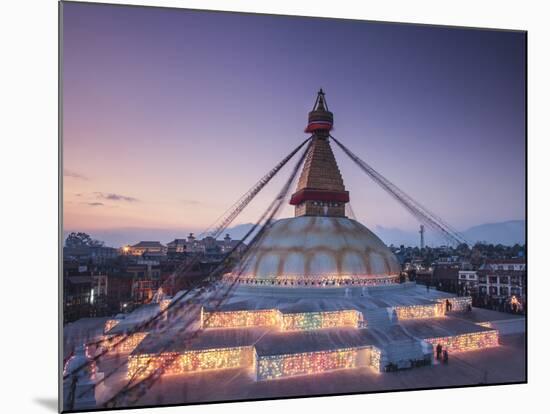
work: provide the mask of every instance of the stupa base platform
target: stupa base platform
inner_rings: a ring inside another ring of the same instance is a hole
[[[440,343],[450,354],[494,347],[499,345],[499,331],[489,323],[470,320],[471,298],[461,297],[408,284],[394,286],[368,290],[360,289],[351,293],[346,289],[309,289],[307,295],[296,297],[285,295],[272,295],[263,288],[255,288],[255,295],[249,294],[248,289],[237,288],[223,305],[214,308],[190,304],[182,315],[167,315],[168,320],[183,317],[169,329],[135,333],[123,351],[128,352],[127,377],[145,377],[161,366],[165,367],[163,375],[171,376],[221,370],[244,369],[256,382],[342,370],[367,369],[376,373],[432,365],[435,346]],[[109,324],[108,335],[128,327],[129,321]],[[179,327],[186,322],[192,322],[185,330]]]
[[[525,334],[500,336],[501,344],[497,347],[451,355],[448,364],[438,364],[386,373],[379,373],[370,367],[361,367],[350,369],[342,369],[315,374],[280,378],[276,380],[256,381],[251,368],[242,368],[219,370],[209,370],[164,377],[153,386],[150,391],[138,400],[132,402],[132,407],[152,405],[211,402],[216,401],[236,401],[288,397],[390,391],[462,386],[467,385],[525,382]],[[112,376],[108,381],[109,389],[118,390],[128,382],[126,372],[121,370],[120,374]],[[99,366],[99,370],[108,372],[120,363],[113,360],[104,360]],[[109,395],[104,399],[98,399],[98,405],[102,404]]]
[[[166,368],[163,375],[176,375],[211,370],[246,368],[256,380],[271,380],[285,377],[315,374],[342,369],[369,368],[376,372],[381,372],[410,368],[432,364],[435,344],[439,343],[448,348],[449,353],[461,352],[498,346],[498,331],[453,318],[403,322],[386,328],[336,328],[294,331],[282,331],[271,328],[241,328],[207,329],[200,331],[190,340],[189,334],[166,341],[165,336],[158,334],[149,334],[129,357],[128,376],[145,377],[163,364]]]

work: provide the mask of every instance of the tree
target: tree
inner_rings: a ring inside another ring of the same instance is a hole
[[[71,232],[67,237],[65,241],[65,247],[100,247],[105,244],[101,241],[91,238],[91,236],[86,233],[82,232]]]

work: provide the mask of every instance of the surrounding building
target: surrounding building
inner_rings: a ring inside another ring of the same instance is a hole
[[[192,232],[186,239],[175,239],[167,244],[167,252],[169,257],[179,257],[187,255],[204,255],[208,258],[212,259],[220,259],[222,255],[228,253],[234,248],[241,252],[243,251],[246,246],[239,241],[241,240],[233,240],[227,233],[222,241],[209,236],[206,237],[201,240],[197,240]]]
[[[124,250],[124,252],[130,255],[139,256],[146,254],[152,254],[165,255],[167,252],[167,247],[163,245],[158,241],[141,241],[136,244],[131,246],[127,246]]]
[[[128,265],[125,270],[126,274],[131,277],[132,281],[131,292],[131,296],[133,304],[138,304],[147,303],[152,299],[155,292],[160,287],[161,279],[161,269],[159,263],[148,261],[140,261],[136,263]]]
[[[177,238],[167,244],[167,251],[168,255],[173,256],[185,254],[193,254],[204,253],[204,247],[201,243],[197,241],[193,233],[190,233],[186,239]]]
[[[478,272],[479,293],[482,295],[487,295],[494,298],[501,298],[506,299],[512,296],[515,296],[525,302],[526,276],[527,278],[526,263],[522,257],[517,259],[490,261],[481,266]]]
[[[106,274],[87,270],[87,266],[80,266],[75,270],[69,267],[65,272],[63,282],[64,318],[67,321],[75,320],[83,317],[100,316],[107,313],[107,298],[109,293],[108,286],[108,278]]]
[[[447,264],[438,264],[434,266],[432,280],[433,285],[439,289],[444,291],[457,293],[459,289],[458,277],[461,266],[457,263],[451,263]]]
[[[187,288],[197,283],[208,274],[220,261],[224,255],[236,248],[238,254],[246,246],[238,240],[232,240],[227,234],[223,240],[216,240],[210,236],[198,241],[191,233],[187,239],[176,239],[165,247],[159,242],[143,241],[135,245],[117,249],[103,246],[101,242],[95,240],[93,246],[83,245],[64,247],[63,269],[64,273],[64,322],[68,323],[78,318],[109,315],[130,311],[139,305],[150,302],[160,287],[164,286],[165,291],[172,295],[183,288]],[[175,279],[171,277],[178,268],[195,259],[196,263],[182,275]],[[86,233],[79,233],[84,240],[92,240]]]
[[[80,263],[103,264],[117,257],[119,253],[117,249],[112,247],[98,246],[87,246],[69,247],[65,246],[63,249],[63,255],[66,260],[75,260]]]
[[[106,299],[111,316],[120,312],[124,312],[132,310],[135,304],[132,296],[133,290],[132,290],[134,283],[133,275],[121,271],[111,272],[108,276],[109,291]]]
[[[459,270],[458,275],[458,288],[459,292],[465,295],[478,295],[479,289],[479,283],[477,271],[473,270]]]

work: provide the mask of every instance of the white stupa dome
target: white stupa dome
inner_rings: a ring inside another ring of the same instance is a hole
[[[397,281],[400,271],[400,266],[391,250],[371,231],[357,221],[343,217],[301,216],[292,218],[282,219],[275,222],[251,253],[231,275],[248,284],[303,285],[317,286],[322,285],[392,283]]]

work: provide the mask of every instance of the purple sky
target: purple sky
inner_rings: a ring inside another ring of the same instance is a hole
[[[336,120],[333,135],[408,193],[460,230],[481,223],[518,219],[525,217],[525,153],[524,148],[525,38],[523,33],[456,29],[350,21],[186,11],[169,9],[64,3],[63,98],[65,230],[97,231],[121,228],[174,229],[174,237],[206,227],[305,137],[303,130],[317,90],[323,87]],[[367,225],[413,229],[418,223],[333,146],[357,218]],[[241,216],[237,223],[254,222],[278,190],[289,168]]]

